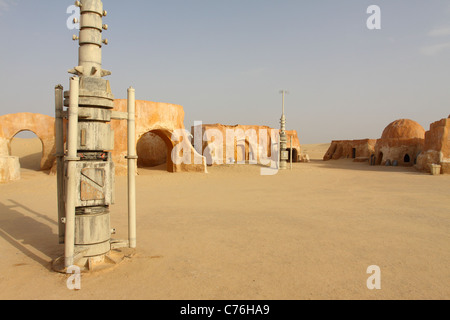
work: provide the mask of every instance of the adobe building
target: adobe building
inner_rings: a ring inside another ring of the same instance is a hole
[[[430,125],[430,130],[425,133],[425,139],[423,151],[418,157],[416,166],[420,171],[430,172],[430,166],[434,164],[441,166],[441,173],[446,174],[450,174],[450,115],[449,118],[435,122]]]
[[[264,159],[269,159],[276,161],[275,156],[272,152],[273,145],[279,143],[279,130],[271,128],[267,126],[249,125],[238,125],[208,124],[201,124],[200,126],[191,126],[191,133],[194,140],[193,144],[197,152],[204,155],[209,166],[235,163],[242,164],[259,164],[264,163]],[[293,162],[299,162],[301,158],[301,148],[297,132],[294,130],[290,131],[286,131],[287,139],[287,148],[290,156],[292,149],[292,156]]]
[[[375,151],[375,147],[377,140],[373,139],[363,139],[361,140],[346,140],[332,141],[331,145],[325,155],[323,159],[324,161],[341,159],[346,158],[354,159],[354,161],[367,161],[370,157]]]
[[[206,172],[206,159],[197,153],[191,143],[189,135],[184,126],[184,120],[185,114],[182,106],[173,104],[153,102],[149,101],[136,100],[136,146],[138,158],[138,167],[153,167],[166,163],[166,168],[168,172]],[[126,121],[113,120],[111,125],[114,131],[115,143],[115,147],[112,153],[113,158],[116,168],[116,174],[121,175],[125,175],[127,170],[127,161],[125,157],[127,153],[127,125]],[[183,150],[191,154],[189,163],[184,162],[176,164],[172,162],[172,153],[172,151]],[[127,106],[127,100],[116,99],[114,103],[115,107],[114,110],[121,112],[126,112]],[[194,162],[194,159],[200,159],[198,163]]]
[[[184,127],[184,111],[182,106],[171,104],[137,100],[136,105],[136,138],[138,155],[141,161],[137,166],[146,167],[166,163],[167,172],[181,172],[185,171],[206,172],[206,159],[197,153],[190,142],[189,136]],[[42,144],[42,155],[40,165],[42,171],[56,172],[55,141],[55,118],[41,114],[25,113],[19,113],[0,116],[0,184],[20,179],[20,167],[19,158],[11,156],[11,140],[21,131],[31,131],[39,138]],[[114,135],[114,149],[112,153],[116,175],[126,175],[127,169],[127,122],[118,120],[112,120],[111,125]],[[201,159],[196,162],[173,164],[171,156],[173,149],[191,153],[191,159]],[[127,100],[114,100],[114,111],[121,112],[126,112]]]
[[[380,139],[374,140],[369,139],[361,140],[350,140],[332,141],[331,145],[324,157],[324,161],[351,158],[355,161],[368,161],[373,165],[386,165],[415,166],[418,170],[426,172],[431,172],[431,165],[441,165],[441,173],[446,174],[450,174],[450,115],[449,118],[439,120],[430,125],[430,130],[426,132],[422,126],[416,122],[408,119],[402,119],[394,121],[385,128]]]
[[[425,131],[422,126],[416,122],[408,119],[401,119],[393,122],[385,128],[380,139],[349,140],[337,141],[333,141],[330,147],[324,157],[324,161],[341,159],[346,158],[354,159],[354,161],[367,161],[374,165],[387,165],[385,163],[403,166],[412,166],[417,163],[417,158],[424,146]]]
[[[31,131],[38,137],[42,144],[42,155],[40,165],[40,170],[50,170],[55,162],[55,119],[49,116],[31,113],[19,113],[0,116],[0,183],[15,181],[20,179],[20,165],[19,158],[11,156],[11,141],[17,134],[23,131]]]
[[[377,142],[375,146],[375,165],[386,165],[387,162],[391,164],[397,163],[400,166],[413,166],[417,163],[417,159],[424,147],[425,135],[425,131],[421,125],[414,121],[407,119],[401,119],[393,122],[385,128],[381,137]]]

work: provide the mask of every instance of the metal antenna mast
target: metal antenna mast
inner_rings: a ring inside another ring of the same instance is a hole
[[[281,90],[279,94],[282,94],[282,114],[280,122],[281,123],[280,134],[280,164],[279,169],[283,170],[287,169],[287,162],[289,157],[287,149],[287,142],[286,127],[285,106],[285,95],[290,93],[289,92],[285,90]]]

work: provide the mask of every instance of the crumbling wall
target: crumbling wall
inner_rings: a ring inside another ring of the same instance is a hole
[[[332,142],[323,159],[324,161],[341,159],[348,158],[357,160],[368,160],[375,150],[375,145],[377,140],[371,139],[365,139],[361,140],[344,140],[332,141]]]
[[[55,119],[52,117],[40,114],[28,113],[19,113],[15,114],[11,114],[0,116],[0,155],[9,156],[11,155],[11,139],[17,134],[22,131],[32,131],[41,140],[43,148],[40,166],[41,170],[50,170],[55,162]]]
[[[5,156],[0,155],[0,183],[6,183],[18,180],[20,180],[20,166],[19,157]]]
[[[170,172],[181,172],[185,171],[200,172],[206,172],[206,163],[205,158],[198,154],[193,147],[184,126],[184,111],[182,106],[172,104],[147,101],[140,100],[136,100],[136,142],[138,143],[143,136],[150,132],[159,136],[165,142],[167,149],[167,170]],[[127,152],[127,121],[112,120],[111,125],[114,131],[115,145],[112,154],[113,160],[115,164],[117,175],[125,175],[127,171],[127,162],[126,158]],[[114,111],[127,112],[127,100],[123,99],[114,100]],[[190,155],[183,155],[183,161],[172,162],[172,152],[175,147],[176,152],[186,152]]]
[[[423,151],[418,158],[416,167],[421,171],[430,172],[430,164],[437,164],[441,165],[441,173],[450,174],[450,117],[433,123],[430,126],[430,130],[426,132]]]
[[[425,130],[417,122],[407,119],[399,119],[389,124],[384,130],[380,139],[375,140],[371,139],[357,140],[333,141],[329,149],[325,155],[324,160],[347,158],[355,158],[356,161],[370,160],[370,164],[384,165],[389,161],[391,164],[396,163],[401,166],[413,166],[418,161],[418,156],[422,151],[424,147]]]
[[[378,139],[375,148],[375,155],[377,164],[384,165],[389,161],[392,164],[395,160],[399,166],[413,166],[417,163],[418,155],[422,152],[424,144],[424,139],[415,138],[411,139],[400,139],[393,138],[389,139]]]
[[[191,171],[206,172],[206,163],[205,158],[195,152],[184,127],[184,109],[180,106],[176,105],[137,100],[136,105],[136,143],[147,133],[151,132],[161,137],[166,145],[167,153],[167,171],[172,172]],[[25,113],[19,113],[0,116],[0,156],[9,156],[11,148],[11,139],[18,133],[22,131],[32,131],[41,140],[43,147],[41,163],[41,170],[51,170],[52,174],[56,172],[55,143],[55,118],[41,114]],[[117,175],[126,175],[127,171],[127,124],[127,120],[112,120],[111,126],[114,131],[115,146],[112,155]],[[192,161],[188,162],[175,163],[171,162],[172,151],[174,147],[190,153]],[[127,112],[127,100],[115,100],[115,111]],[[177,140],[174,140],[174,133]],[[197,162],[193,163],[195,158]]]

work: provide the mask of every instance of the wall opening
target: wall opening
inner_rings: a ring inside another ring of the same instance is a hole
[[[376,160],[376,165],[381,165],[383,160],[383,154],[384,153],[380,152],[377,157]]]
[[[287,150],[289,154],[288,155],[288,162],[290,162],[291,160],[291,151],[292,149],[292,162],[294,163],[298,161],[298,153],[297,149],[293,148],[293,149],[288,148]]]
[[[172,167],[171,154],[173,146],[171,141],[165,132],[160,130],[154,130],[144,134],[138,141],[136,147],[138,158],[137,164],[138,168],[145,169],[168,171],[172,172],[173,168]]]
[[[352,148],[352,158],[355,159],[356,157],[356,148]]]
[[[407,153],[404,157],[404,163],[410,163],[411,161],[410,157]]]
[[[28,130],[24,130],[17,133],[10,141],[10,155],[13,156],[19,157],[20,164],[22,169],[34,171],[41,171],[41,164],[43,153],[43,146],[42,142],[38,136],[33,132]]]
[[[242,163],[248,161],[248,153],[246,149],[247,145],[245,142],[239,141],[238,140],[236,147],[236,160],[238,163]]]

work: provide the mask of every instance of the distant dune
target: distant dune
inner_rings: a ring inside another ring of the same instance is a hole
[[[321,144],[308,144],[302,145],[302,153],[304,153],[308,154],[311,160],[323,160],[323,158],[329,148],[331,144],[329,143],[325,143]]]

